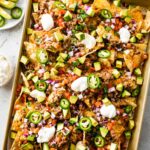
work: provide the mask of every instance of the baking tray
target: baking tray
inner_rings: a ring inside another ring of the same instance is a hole
[[[24,40],[26,39],[26,28],[29,27],[30,27],[30,22],[32,7],[32,0],[27,0],[27,3],[25,16],[24,20],[23,25],[22,37],[20,45],[19,55],[16,67],[15,76],[13,84],[11,99],[11,103],[9,107],[9,112],[7,121],[7,125],[4,132],[5,132],[5,135],[2,148],[4,149],[2,150],[9,150],[11,145],[10,132],[9,128],[10,129],[12,113],[14,105],[15,99],[15,95],[16,89],[18,82],[18,78],[19,80],[21,66],[20,65],[20,58],[22,53]],[[136,126],[133,132],[133,135],[131,140],[130,141],[129,145],[128,150],[138,150],[138,146],[141,130],[143,117],[146,104],[147,97],[149,85],[149,81],[150,69],[149,65],[150,63],[150,58],[149,56],[145,64],[144,69],[144,81],[143,85],[141,89],[141,93],[140,94],[137,102],[138,106],[136,111],[135,114],[135,118]],[[136,4],[150,8],[150,0],[124,0],[126,1],[133,4],[136,3]],[[149,39],[147,50],[148,54],[150,56],[150,41]]]

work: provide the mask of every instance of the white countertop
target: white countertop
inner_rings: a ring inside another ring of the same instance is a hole
[[[10,30],[4,31],[0,31],[0,54],[2,54],[8,57],[12,62],[14,67],[16,65],[17,57],[18,57],[20,41],[21,37],[22,28],[22,24],[19,24],[18,26]],[[4,131],[6,126],[6,122],[8,114],[8,106],[10,103],[10,98],[12,83],[12,81],[4,87],[2,88],[0,88],[0,150],[2,150],[2,144],[4,136]],[[139,150],[149,150],[150,148],[150,108],[150,100],[149,102],[150,96],[150,89],[147,103],[146,108],[146,110],[143,123],[142,132],[139,146]]]

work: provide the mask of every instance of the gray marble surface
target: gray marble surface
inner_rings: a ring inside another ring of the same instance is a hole
[[[22,23],[16,27],[10,30],[0,32],[0,54],[2,54],[8,57],[11,61],[15,69],[16,62],[18,57],[20,40],[21,38],[22,27]],[[6,126],[6,122],[8,114],[9,109],[8,107],[10,104],[10,97],[12,88],[12,84],[13,78],[10,83],[0,89],[0,150],[2,150],[2,144],[4,136],[4,134]],[[147,103],[145,113],[142,130],[139,147],[139,150],[150,150],[150,108],[150,89]]]

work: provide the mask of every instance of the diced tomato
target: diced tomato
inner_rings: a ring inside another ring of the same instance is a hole
[[[109,81],[108,88],[108,89],[112,87],[113,87],[112,83],[110,82]]]
[[[118,84],[122,83],[122,80],[120,79],[118,79],[114,81],[116,82],[114,83]]]
[[[95,104],[96,107],[100,107],[101,105],[101,101],[96,101]]]
[[[66,12],[66,11],[62,9],[62,10],[59,11],[61,15],[65,14]]]
[[[28,130],[27,129],[23,129],[23,133],[26,134],[28,134]]]
[[[108,130],[111,130],[115,122],[111,122],[107,123],[107,126]]]
[[[29,102],[30,101],[31,101],[35,100],[31,97],[28,97]]]
[[[124,113],[124,109],[118,109],[118,110],[122,115]]]
[[[52,148],[49,149],[52,150],[56,150],[58,149]]]
[[[19,106],[18,104],[14,106],[14,110],[19,110],[20,108],[20,104]]]
[[[62,18],[59,18],[57,21],[58,26],[63,27],[64,27],[64,23]]]
[[[58,120],[54,119],[52,121],[52,125],[56,125],[57,121]]]
[[[72,57],[68,60],[68,64],[69,62],[70,64],[78,59],[76,57]]]
[[[22,86],[20,83],[17,87],[17,92],[19,92],[21,90]]]
[[[95,71],[94,67],[90,67],[90,71],[92,72]]]
[[[73,126],[69,126],[69,128],[72,132],[73,129]]]
[[[73,81],[77,79],[79,77],[77,75],[73,75],[72,78]]]
[[[64,92],[64,97],[67,99],[69,99],[71,95],[71,93],[69,92]]]

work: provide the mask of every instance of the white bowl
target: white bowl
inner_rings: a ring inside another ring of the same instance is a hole
[[[18,19],[14,19],[6,20],[6,22],[4,26],[2,27],[0,27],[0,31],[12,28],[19,24],[22,20],[24,16],[25,10],[25,4],[26,0],[20,0],[18,1],[16,6],[20,7],[22,10],[22,16]],[[5,9],[6,11],[10,13],[10,10]]]
[[[7,72],[5,72],[5,77],[5,79],[4,77],[2,81],[1,79],[0,86],[1,87],[5,85],[9,82],[13,75],[13,69],[14,69],[12,65],[12,62],[8,59],[9,58],[2,55],[0,55],[0,59],[4,60],[3,61],[2,65],[5,61],[5,64],[7,64],[6,67],[7,65]],[[2,75],[3,78],[4,75],[1,74],[0,73],[0,77]],[[2,71],[4,69],[5,71],[6,68],[2,68]]]

